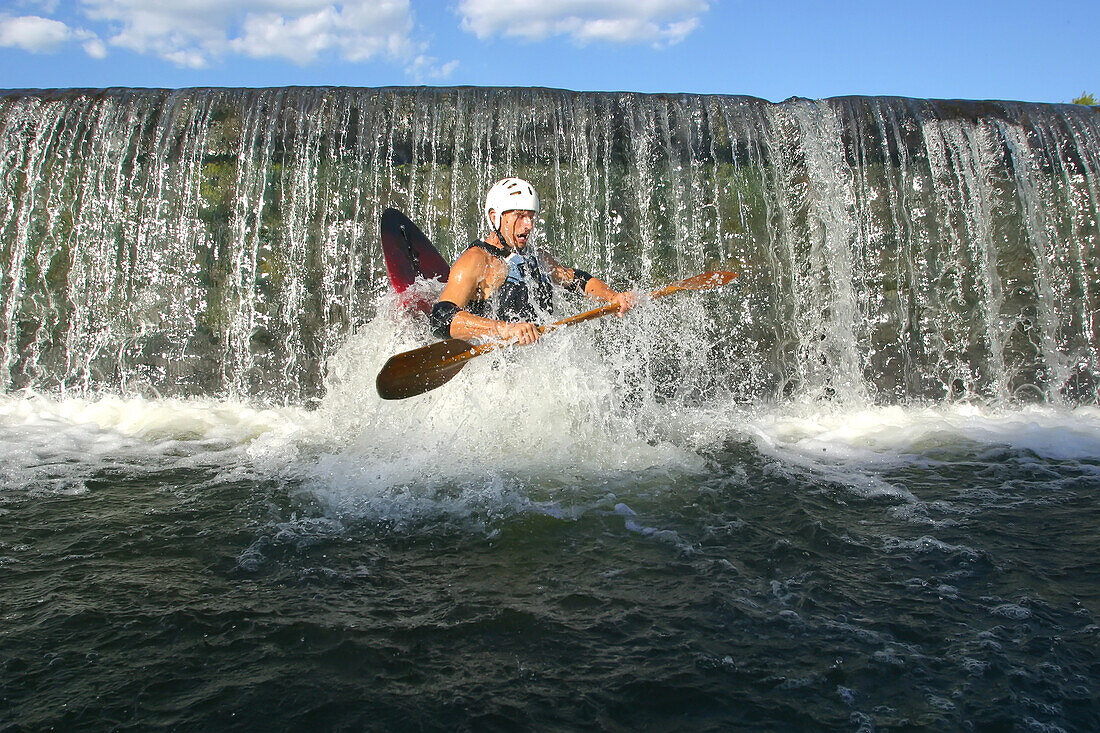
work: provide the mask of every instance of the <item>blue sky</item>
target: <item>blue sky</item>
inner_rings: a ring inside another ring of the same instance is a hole
[[[1082,0],[863,2],[724,0],[113,0],[0,0],[0,87],[158,87],[328,85],[369,86],[412,85],[545,86],[579,90],[745,94],[778,101],[794,95],[815,98],[853,94],[1062,102],[1087,90],[1100,95],[1100,2]]]

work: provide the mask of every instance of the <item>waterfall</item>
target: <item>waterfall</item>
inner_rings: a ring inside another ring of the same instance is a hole
[[[276,403],[309,401],[324,393],[327,361],[352,331],[373,318],[386,285],[377,232],[380,213],[389,206],[405,211],[452,261],[480,231],[480,200],[493,180],[512,174],[531,180],[542,196],[541,237],[562,262],[575,263],[620,286],[652,287],[714,268],[741,271],[737,296],[683,326],[690,333],[708,333],[711,377],[745,400],[842,397],[877,403],[954,400],[1096,403],[1100,398],[1100,190],[1100,115],[1082,106],[858,97],[772,103],[747,97],[467,88],[281,88],[262,89],[8,91],[0,94],[0,379],[7,391],[27,389],[65,394],[214,395]],[[665,371],[690,369],[700,349],[674,346],[663,358]]]

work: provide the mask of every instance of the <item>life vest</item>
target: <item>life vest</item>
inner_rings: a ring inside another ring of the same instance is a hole
[[[483,241],[474,241],[469,248],[477,247],[502,260],[509,267],[505,281],[488,301],[470,301],[466,310],[476,315],[514,322],[525,321],[535,322],[542,316],[552,313],[553,305],[552,284],[548,274],[539,261],[536,253],[529,245],[521,250],[500,248]]]

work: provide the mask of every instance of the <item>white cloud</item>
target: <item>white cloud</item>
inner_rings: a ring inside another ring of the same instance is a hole
[[[418,57],[425,57],[426,44],[413,41],[414,21],[409,0],[166,0],[80,0],[88,18],[111,25],[110,44],[139,53],[155,56],[180,66],[201,68],[233,54],[256,58],[281,58],[303,66],[329,56],[353,63],[376,59],[418,67]],[[421,63],[422,73],[441,74],[447,65],[440,66],[432,60],[430,68]]]
[[[107,49],[94,33],[80,28],[73,28],[60,21],[39,16],[27,16],[11,17],[0,13],[0,47],[14,47],[33,53],[50,53],[59,51],[63,46],[71,42],[82,42],[86,53],[93,58],[105,58]]]
[[[319,53],[338,45],[340,41],[339,19],[336,10],[330,6],[315,12],[288,18],[274,13],[250,14],[244,18],[243,34],[229,42],[230,48],[253,58],[282,57],[302,65],[308,64],[316,59]]]
[[[232,14],[227,8],[233,3],[220,3],[215,0],[166,0],[162,2],[139,0],[82,0],[86,15],[94,21],[106,22],[111,29],[108,40],[113,45],[139,53],[157,56],[182,66],[201,67],[213,55],[225,52],[227,40],[224,26]]]
[[[20,48],[33,53],[50,52],[56,51],[64,44],[73,38],[73,31],[65,24],[59,21],[37,16],[24,16],[14,17],[0,16],[0,46]]]
[[[415,83],[422,83],[426,81],[441,81],[449,78],[460,63],[456,60],[440,65],[435,57],[427,56],[422,54],[416,57],[405,69],[406,73]]]
[[[104,43],[99,38],[93,38],[86,41],[83,45],[83,47],[88,56],[95,59],[103,59],[109,54]]]
[[[314,61],[322,54],[331,52],[348,61],[364,61],[381,55],[404,59],[412,56],[415,49],[410,37],[414,23],[407,2],[370,2],[346,3],[339,7],[324,4],[319,0],[317,9],[295,15],[283,15],[272,12],[246,14],[241,35],[230,42],[231,49],[252,57],[281,57],[303,65]]]
[[[184,68],[207,68],[235,55],[259,59],[284,59],[300,65],[335,59],[353,63],[376,60],[396,65],[417,81],[448,78],[458,62],[442,63],[428,53],[428,43],[415,39],[415,23],[409,0],[79,0],[75,5],[98,34],[49,17],[59,11],[57,0],[8,0],[24,7],[28,15],[16,17],[0,12],[0,46],[11,46],[34,52],[55,51],[70,43],[80,43],[88,56],[97,60],[107,56],[109,46],[160,59]],[[29,15],[31,6],[38,12]]]
[[[501,35],[529,40],[541,40],[551,36],[568,36],[580,44],[602,41],[621,43],[649,43],[659,47],[679,43],[699,25],[700,17],[709,7],[707,0],[460,0],[458,11],[462,18],[462,28],[484,39],[497,35]]]

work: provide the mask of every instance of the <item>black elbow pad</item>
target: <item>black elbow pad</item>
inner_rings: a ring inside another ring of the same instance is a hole
[[[451,337],[450,330],[451,323],[456,313],[460,310],[457,305],[449,301],[441,300],[436,303],[433,307],[429,317],[429,321],[432,333],[442,339],[446,339]]]
[[[573,278],[567,286],[568,289],[578,293],[583,294],[588,281],[593,277],[590,273],[577,268],[573,268],[574,275]]]

